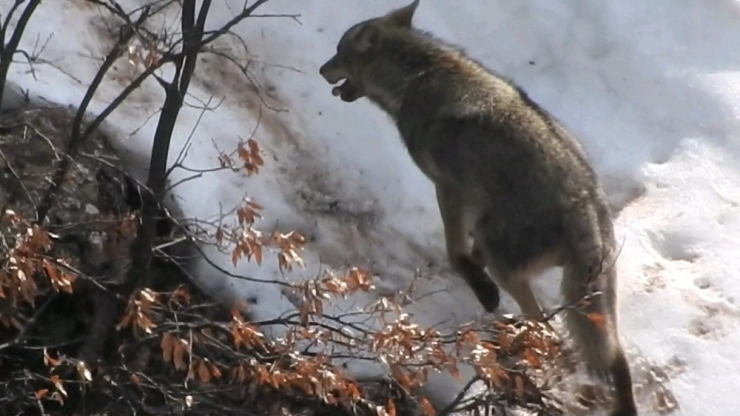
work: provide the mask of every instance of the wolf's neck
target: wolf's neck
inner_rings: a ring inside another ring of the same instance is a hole
[[[373,102],[389,114],[391,117],[396,118],[408,90],[416,78],[422,75],[411,67],[401,65],[392,59],[384,59],[377,67],[371,70],[369,76],[364,78],[367,82],[363,87],[366,96]]]
[[[374,64],[366,68],[364,91],[366,96],[395,119],[408,92],[418,85],[430,85],[425,80],[442,75],[452,69],[450,65],[459,65],[460,58],[455,50],[445,48],[431,42],[423,36],[416,34],[405,34],[405,35],[387,39],[383,49],[383,57]],[[435,85],[445,88],[437,82]],[[432,96],[434,91],[428,91]]]

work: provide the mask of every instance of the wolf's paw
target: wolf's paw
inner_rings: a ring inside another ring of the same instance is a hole
[[[485,311],[489,313],[495,312],[498,308],[500,304],[500,299],[499,288],[497,284],[490,280],[485,281],[485,283],[481,283],[481,287],[477,290],[476,289],[476,294]]]

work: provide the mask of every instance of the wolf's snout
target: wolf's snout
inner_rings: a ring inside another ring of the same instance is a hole
[[[327,66],[328,63],[324,63],[319,69],[319,73],[325,78],[326,78]]]
[[[337,56],[335,55],[319,68],[319,72],[329,84],[336,84],[341,81],[345,81],[341,84],[332,88],[332,95],[339,97],[346,102],[352,102],[362,97],[362,94],[356,83],[352,81],[349,75],[339,64]]]
[[[319,72],[330,84],[334,84],[347,77],[339,67],[336,56],[334,56],[325,63],[320,67]]]

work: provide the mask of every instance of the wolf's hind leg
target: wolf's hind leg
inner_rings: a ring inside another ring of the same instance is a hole
[[[498,307],[500,302],[499,289],[496,284],[485,271],[482,262],[478,261],[470,250],[468,242],[468,231],[466,227],[461,196],[456,192],[448,187],[436,186],[436,194],[444,227],[446,248],[449,260],[453,268],[462,276],[474,293],[485,310],[490,313],[495,311]]]

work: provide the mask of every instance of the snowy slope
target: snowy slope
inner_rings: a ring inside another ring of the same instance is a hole
[[[582,139],[618,213],[617,232],[623,247],[619,261],[621,330],[637,382],[646,385],[637,392],[644,415],[654,414],[651,374],[663,375],[662,384],[676,396],[681,407],[677,414],[705,416],[740,414],[740,361],[732,358],[740,339],[740,168],[736,162],[740,156],[740,2],[733,0],[664,0],[608,2],[577,0],[466,0],[462,2],[423,0],[414,23],[466,48],[472,56],[519,83],[542,105],[564,121]],[[185,182],[173,190],[173,200],[186,215],[211,220],[240,202],[245,193],[263,205],[269,214],[259,228],[296,229],[315,239],[305,253],[307,268],[287,275],[288,279],[315,277],[320,267],[340,267],[348,263],[372,268],[379,278],[377,294],[348,300],[336,308],[347,309],[373,301],[379,293],[395,293],[406,288],[418,267],[423,277],[415,290],[419,300],[407,308],[419,323],[456,325],[482,315],[475,297],[446,266],[441,225],[431,185],[413,165],[387,117],[364,100],[348,105],[331,96],[331,88],[318,74],[318,67],[331,56],[342,32],[353,23],[406,4],[399,0],[333,2],[272,0],[260,12],[298,14],[299,23],[289,18],[252,18],[234,30],[248,42],[255,78],[262,84],[263,100],[286,111],[260,110],[261,100],[236,69],[212,57],[200,62],[189,101],[226,98],[217,111],[204,114],[196,131],[192,132],[201,111],[193,107],[183,108],[170,152],[173,161],[188,140],[192,146],[183,164],[193,169],[217,166],[215,144],[227,153],[252,132],[260,117],[255,137],[270,155],[262,172],[251,179],[223,171]],[[111,41],[100,14],[80,1],[46,1],[39,7],[21,43],[26,49],[53,33],[42,57],[53,64],[36,65],[34,74],[23,63],[11,67],[11,80],[29,92],[34,101],[77,105]],[[164,99],[159,87],[151,81],[110,118],[109,128],[118,133],[119,145],[130,153],[131,161],[145,166],[156,120],[149,118]],[[250,300],[255,319],[267,319],[295,309],[277,286],[230,278],[202,263],[196,274],[200,284],[215,296]],[[259,267],[244,260],[234,269],[228,257],[213,254],[212,260],[231,272],[264,280],[284,280],[271,260]],[[97,113],[137,71],[122,60],[90,109]],[[460,383],[440,374],[431,378],[426,391],[441,402],[451,399]],[[208,25],[215,27],[228,20],[241,1],[214,2]],[[545,304],[555,305],[560,271],[552,270],[538,285]],[[381,367],[353,362],[349,369],[359,378],[380,374]],[[176,169],[174,183],[193,173]],[[519,312],[507,297],[503,307]],[[141,2],[128,0],[119,2],[129,8]],[[172,10],[161,25],[174,22]],[[4,12],[12,0],[0,0]],[[235,40],[220,45],[236,47]]]

